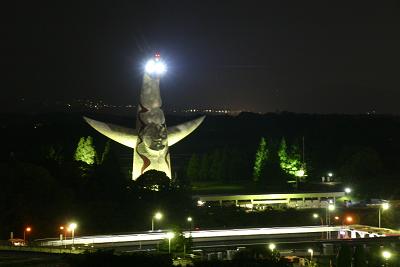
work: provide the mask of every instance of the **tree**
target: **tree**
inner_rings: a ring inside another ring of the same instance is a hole
[[[98,164],[103,164],[108,157],[109,157],[110,151],[110,140],[107,140],[107,141],[104,148],[103,152],[100,159],[100,163],[99,161]]]
[[[352,265],[352,255],[351,248],[347,245],[342,245],[338,253],[337,258],[337,266],[344,267],[351,267]]]
[[[147,171],[141,175],[136,179],[136,185],[141,189],[153,191],[165,191],[169,189],[170,187],[170,180],[168,177],[165,173],[166,172],[158,171],[153,169]]]
[[[354,257],[354,267],[362,267],[367,266],[367,257],[365,249],[363,245],[358,245],[355,250]]]
[[[221,170],[222,154],[220,150],[219,149],[215,149],[212,153],[210,157],[211,167],[210,165],[209,175],[212,180],[216,181],[221,180]]]
[[[203,153],[200,164],[199,177],[198,175],[199,180],[208,180],[209,178],[210,171],[209,169],[211,164],[210,163],[210,157],[206,152],[204,155]]]
[[[262,137],[256,153],[254,165],[253,170],[253,180],[256,182],[258,182],[265,167],[266,162],[268,155],[268,151],[266,141],[264,137]]]
[[[191,181],[195,181],[198,180],[199,176],[200,165],[200,161],[198,155],[193,153],[188,163],[186,170],[186,175]]]
[[[280,162],[280,166],[284,172],[288,174],[293,178],[295,178],[296,186],[299,179],[300,181],[304,179],[306,174],[305,171],[305,166],[303,166],[298,146],[294,145],[292,145],[289,151],[286,142],[285,138],[283,137],[281,141],[280,146],[278,152],[278,154]]]
[[[45,160],[47,161],[51,161],[55,162],[59,164],[63,161],[62,148],[61,146],[57,145],[50,145],[42,147],[41,151]]]
[[[90,136],[86,137],[81,137],[78,143],[75,153],[74,158],[76,161],[80,161],[85,163],[89,165],[93,165],[96,161],[96,155],[97,155],[93,142],[93,138]]]

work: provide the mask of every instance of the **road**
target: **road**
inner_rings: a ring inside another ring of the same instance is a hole
[[[344,228],[340,226],[300,226],[298,227],[284,227],[262,228],[233,229],[213,230],[185,231],[183,234],[187,237],[192,236],[194,242],[222,241],[231,240],[243,240],[277,237],[281,235],[286,236],[290,235],[315,234],[320,237],[321,233],[330,232],[337,232]],[[70,239],[61,241],[59,240],[50,239],[36,240],[36,243],[41,246],[85,245],[90,246],[105,244],[109,244],[112,246],[135,244],[156,244],[167,238],[167,231],[159,231],[155,232],[146,232],[121,235],[101,235],[77,237],[72,240]]]

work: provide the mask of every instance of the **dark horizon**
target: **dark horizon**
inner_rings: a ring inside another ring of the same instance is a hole
[[[378,7],[374,4],[349,5],[345,8],[330,6],[315,2],[308,5],[286,5],[282,3],[255,4],[255,2],[222,2],[205,4],[149,1],[137,3],[122,2],[115,6],[104,3],[83,3],[75,4],[59,2],[43,4],[33,3],[21,3],[17,5],[17,23],[8,23],[11,38],[16,41],[16,53],[5,55],[5,66],[16,66],[15,72],[8,67],[5,88],[1,102],[0,112],[21,111],[17,104],[23,97],[27,103],[69,101],[76,99],[100,99],[105,102],[136,105],[140,86],[143,63],[158,50],[168,64],[168,71],[161,83],[164,105],[179,108],[213,108],[259,112],[286,111],[300,113],[364,114],[370,112],[381,114],[400,114],[400,83],[397,77],[400,70],[400,37],[397,33],[400,25],[399,7],[395,3]]]

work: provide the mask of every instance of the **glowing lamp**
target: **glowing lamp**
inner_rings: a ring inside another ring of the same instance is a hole
[[[156,219],[159,220],[163,217],[162,213],[158,212],[154,215],[155,220]]]
[[[168,232],[166,235],[167,238],[170,239],[174,238],[175,236],[176,235],[172,232]]]
[[[392,255],[391,252],[387,251],[383,251],[382,254],[383,258],[386,260],[390,259]]]
[[[157,56],[156,59],[151,59],[146,63],[145,67],[145,71],[149,74],[155,74],[160,75],[166,72],[166,66]]]
[[[385,210],[389,209],[390,206],[389,203],[383,203],[382,205],[382,209]]]
[[[77,224],[76,223],[72,223],[69,225],[69,229],[74,230],[77,228]]]

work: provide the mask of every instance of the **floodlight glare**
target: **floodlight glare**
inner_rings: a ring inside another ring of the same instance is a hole
[[[166,72],[166,66],[163,62],[159,60],[155,61],[154,59],[150,59],[146,64],[145,67],[145,71],[150,74],[156,74],[160,75]]]

